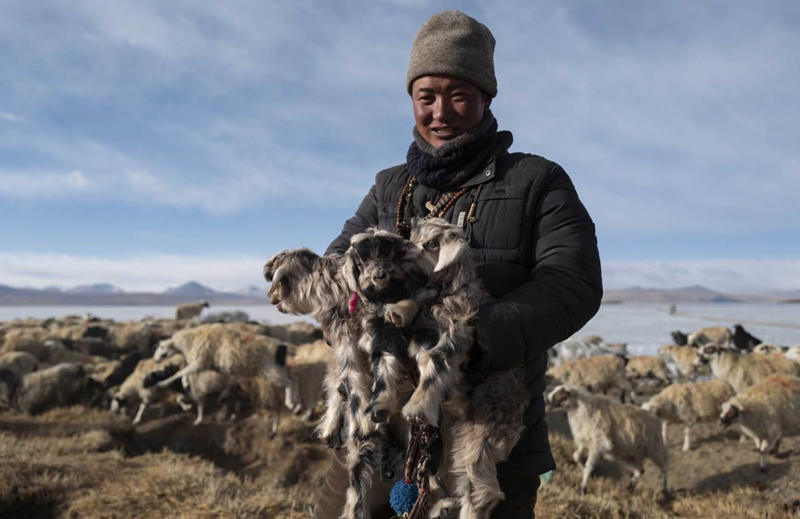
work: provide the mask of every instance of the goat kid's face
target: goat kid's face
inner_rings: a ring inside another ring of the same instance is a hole
[[[392,303],[409,296],[409,286],[421,286],[426,283],[432,269],[433,265],[425,260],[419,249],[415,245],[399,236],[388,232],[371,230],[354,236],[351,240],[351,245],[346,254],[344,273],[350,287],[366,300],[375,303]]]
[[[271,302],[280,312],[285,313],[307,314],[313,311],[308,302],[304,300],[296,290],[298,281],[311,273],[315,262],[319,257],[308,249],[299,249],[282,251],[274,255],[265,265],[263,271],[265,279],[271,283],[267,293]]]
[[[469,254],[469,248],[462,229],[440,218],[428,218],[414,222],[411,234],[410,240],[421,249],[425,257],[434,265],[433,272],[438,273],[444,270],[461,259],[463,254]]]

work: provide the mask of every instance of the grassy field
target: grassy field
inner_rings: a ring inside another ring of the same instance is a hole
[[[75,406],[33,417],[6,412],[0,413],[0,517],[241,517],[292,518],[309,517],[330,454],[311,436],[311,427],[295,417],[286,418],[274,438],[269,433],[269,418],[259,413],[232,423],[210,423],[192,427],[190,414],[174,414],[150,419],[134,429],[127,420],[97,409]],[[734,430],[719,431],[714,424],[698,430],[696,448],[688,454],[680,451],[680,430],[676,427],[670,431],[671,468],[670,475],[671,500],[659,501],[657,468],[648,462],[644,478],[635,491],[625,490],[625,479],[612,464],[601,465],[585,496],[577,492],[581,469],[571,462],[572,446],[562,413],[550,413],[551,443],[559,467],[541,488],[536,513],[541,518],[587,517],[608,518],[639,517],[726,517],[778,518],[800,517],[800,439],[787,438],[778,457],[771,457],[767,473],[760,473],[752,443],[740,443]]]

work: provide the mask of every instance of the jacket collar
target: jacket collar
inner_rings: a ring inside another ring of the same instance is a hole
[[[494,147],[488,155],[483,155],[465,167],[464,170],[473,172],[471,176],[465,182],[461,183],[460,187],[470,187],[485,183],[494,179],[496,168],[496,160],[500,155],[504,154],[513,143],[513,134],[509,131],[498,132]]]

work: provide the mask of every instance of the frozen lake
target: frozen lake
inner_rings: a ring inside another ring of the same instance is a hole
[[[671,343],[670,331],[675,330],[689,332],[706,326],[723,325],[730,327],[735,323],[740,323],[751,333],[764,341],[782,345],[800,345],[800,305],[769,303],[752,304],[748,303],[678,304],[677,315],[668,315],[668,304],[625,303],[621,304],[603,305],[598,313],[577,335],[596,334],[608,342],[626,342],[631,354],[654,354],[660,345]],[[147,316],[162,317],[174,317],[174,306],[0,306],[0,321],[23,317],[41,318],[91,314],[120,321],[138,320]],[[240,310],[249,314],[251,319],[273,323],[290,322],[301,318],[281,314],[270,306],[221,306],[215,305],[203,313]]]

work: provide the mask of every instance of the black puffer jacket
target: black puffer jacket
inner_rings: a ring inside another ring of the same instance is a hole
[[[477,187],[481,185],[477,200],[474,224],[463,217],[473,256],[486,287],[495,299],[481,308],[477,326],[477,342],[481,350],[480,369],[497,370],[524,365],[532,401],[525,414],[526,431],[507,461],[498,466],[498,475],[506,477],[532,477],[554,468],[544,420],[544,374],[547,363],[546,349],[580,329],[598,310],[602,294],[601,271],[593,222],[578,197],[570,178],[559,165],[536,155],[506,152],[513,139],[508,132],[499,132],[495,148],[488,158],[462,186],[475,186],[457,201],[445,217],[453,223],[458,222],[460,213],[467,214]],[[395,232],[398,199],[409,174],[404,164],[377,173],[375,182],[354,216],[345,223],[342,233],[330,245],[327,252],[345,252],[352,235],[374,225]],[[428,215],[424,202],[437,200],[442,192],[423,186],[417,186],[406,217]]]

